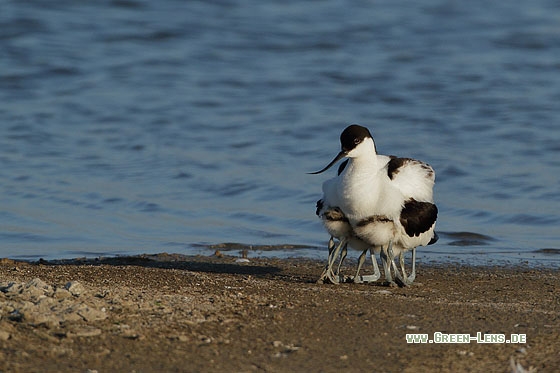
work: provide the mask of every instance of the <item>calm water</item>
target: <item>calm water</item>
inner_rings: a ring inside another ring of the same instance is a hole
[[[558,265],[560,257],[560,7],[556,1],[487,2],[425,1],[396,2],[390,1],[317,1],[135,1],[56,2],[0,0],[0,257],[32,259],[167,252],[212,254],[211,245],[233,242],[255,245],[249,255],[307,256],[325,258],[326,235],[314,212],[326,175],[306,175],[326,164],[339,150],[338,135],[347,124],[360,123],[371,128],[380,153],[419,158],[431,164],[437,171],[436,199],[440,210],[438,225],[440,243],[422,250],[422,262],[454,260],[475,264],[527,262],[538,265]]]

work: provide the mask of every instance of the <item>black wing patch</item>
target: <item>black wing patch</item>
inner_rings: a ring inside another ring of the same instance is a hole
[[[390,160],[387,165],[387,174],[391,180],[400,172],[401,168],[406,166],[407,164],[412,163],[422,168],[424,170],[426,178],[434,178],[434,172],[430,165],[420,161],[410,158],[402,158],[390,156]]]
[[[316,206],[316,215],[318,216],[320,215],[320,211],[323,209],[324,203],[323,199],[321,199],[317,201]]]
[[[348,159],[346,160],[339,165],[341,166],[339,166],[337,175],[340,175],[343,171],[347,165],[349,161]]]
[[[436,243],[439,239],[439,235],[434,230],[434,235],[428,244],[428,245],[432,245]]]
[[[437,219],[438,208],[435,204],[427,202],[419,202],[413,199],[411,199],[405,203],[404,207],[401,212],[400,221],[404,228],[408,236],[412,237],[417,236],[429,230]]]
[[[397,173],[399,172],[399,168],[400,168],[407,163],[411,161],[413,161],[413,159],[409,158],[401,158],[393,156],[391,156],[387,166],[387,172],[390,179],[392,180]]]

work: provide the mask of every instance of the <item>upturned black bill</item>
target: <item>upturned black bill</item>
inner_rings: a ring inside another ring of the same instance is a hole
[[[319,174],[327,170],[331,167],[341,159],[345,157],[346,157],[347,153],[343,151],[341,151],[328,165],[321,170],[319,171],[307,173],[310,174]]]

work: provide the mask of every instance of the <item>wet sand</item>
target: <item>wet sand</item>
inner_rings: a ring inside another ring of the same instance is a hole
[[[0,261],[0,371],[10,372],[165,371],[196,372],[320,372],[353,371],[359,372],[486,371],[500,372],[523,371],[554,372],[560,367],[560,275],[553,269],[419,265],[416,285],[406,288],[393,288],[376,284],[316,284],[324,263],[300,259],[252,259],[244,264],[233,257],[219,255],[210,257],[159,254],[151,256],[33,263],[18,262],[6,259]],[[406,333],[423,333],[433,340],[435,332],[465,334],[490,338],[490,334],[527,335],[525,343],[407,344]]]

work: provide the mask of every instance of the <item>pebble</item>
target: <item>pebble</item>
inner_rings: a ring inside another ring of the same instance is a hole
[[[101,329],[95,328],[82,328],[71,331],[66,335],[69,337],[92,337],[101,335],[102,333]]]
[[[57,299],[63,299],[71,297],[72,295],[69,291],[64,288],[56,288],[53,296]]]
[[[85,287],[80,283],[76,281],[71,281],[66,284],[64,288],[70,292],[73,296],[79,296],[85,293],[86,291]]]
[[[88,306],[82,303],[78,306],[77,314],[83,318],[86,322],[101,320],[103,320],[107,318],[107,314],[101,310],[98,310],[94,308]]]
[[[22,292],[23,290],[24,284],[22,283],[16,283],[12,282],[7,285],[2,287],[2,292],[10,294],[18,294]]]
[[[10,333],[4,330],[0,330],[0,341],[5,341],[9,339],[10,337]]]
[[[61,323],[92,322],[103,320],[108,317],[106,310],[102,305],[98,307],[94,304],[87,304],[83,301],[78,300],[79,296],[86,293],[85,287],[77,281],[68,282],[64,287],[53,287],[37,277],[26,283],[20,283],[12,282],[6,285],[0,284],[0,291],[5,294],[0,305],[0,318],[6,317],[10,322],[23,323],[33,326],[43,326],[50,330],[59,327]],[[11,336],[0,333],[0,340]],[[87,303],[97,303],[91,301]]]
[[[43,292],[44,295],[50,294],[53,292],[53,288],[40,279],[39,278],[35,278],[27,283],[24,287],[26,289],[30,289],[30,291],[34,291],[38,290]]]
[[[177,334],[173,334],[168,336],[168,338],[172,340],[177,340],[181,342],[186,342],[190,341],[190,339],[187,335],[183,334],[175,335]]]

